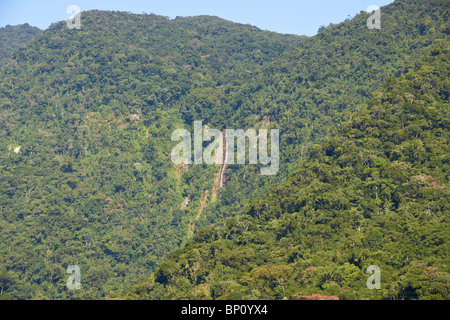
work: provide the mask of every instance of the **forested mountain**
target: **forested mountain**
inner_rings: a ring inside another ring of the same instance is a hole
[[[168,251],[178,247],[189,231],[189,223],[197,214],[194,196],[202,197],[202,186],[214,184],[215,168],[205,168],[197,178],[180,177],[181,170],[172,163],[168,154],[173,144],[170,140],[171,131],[184,122],[180,113],[181,99],[218,99],[212,91],[227,82],[248,80],[251,71],[276,57],[285,49],[298,43],[302,37],[265,32],[251,26],[235,24],[215,17],[182,18],[173,20],[154,15],[136,15],[119,12],[90,11],[83,14],[83,27],[79,30],[69,30],[64,22],[54,24],[40,37],[15,53],[1,71],[0,99],[2,107],[0,115],[1,225],[1,268],[8,273],[10,280],[7,292],[14,298],[67,298],[65,268],[69,265],[79,265],[84,276],[85,291],[68,293],[76,297],[98,298],[113,290],[119,292],[148,273]],[[192,199],[190,216],[180,207],[187,196]],[[210,101],[208,108],[217,107]]]
[[[203,211],[204,225],[217,219],[218,215],[222,217],[242,214],[247,199],[261,196],[273,183],[283,180],[287,173],[292,171],[298,161],[306,158],[312,145],[321,142],[324,137],[330,134],[335,125],[351,117],[351,113],[357,111],[359,104],[368,102],[374,92],[391,77],[403,74],[409,69],[434,39],[440,39],[449,33],[448,15],[449,3],[445,1],[407,1],[396,1],[392,4],[381,8],[383,27],[379,30],[371,30],[367,28],[367,19],[371,15],[363,11],[352,19],[336,25],[330,24],[314,37],[307,39],[291,50],[287,50],[277,59],[256,71],[251,80],[233,88],[236,92],[235,99],[221,105],[221,109],[227,110],[231,120],[223,124],[231,123],[237,127],[268,127],[280,129],[280,170],[276,176],[268,179],[259,175],[258,167],[245,168],[245,172],[239,171],[239,166],[227,166],[231,176],[230,186],[222,191],[222,200],[228,205],[224,208],[218,202]],[[215,114],[211,121],[217,127],[221,126]],[[196,117],[202,119],[209,117],[203,112]],[[233,190],[243,190],[239,194]]]
[[[260,197],[291,174],[282,186],[294,181],[296,164],[307,159],[322,159],[312,145],[325,142],[339,123],[364,112],[363,103],[367,104],[375,91],[392,76],[400,76],[417,67],[418,58],[430,52],[428,46],[448,34],[448,4],[444,1],[423,1],[401,0],[382,8],[382,29],[370,31],[365,24],[369,14],[364,12],[340,24],[327,26],[312,38],[279,34],[209,16],[170,19],[155,15],[99,11],[82,12],[82,29],[68,30],[65,21],[56,23],[14,54],[0,69],[0,263],[1,298],[22,299],[95,299],[107,296],[123,296],[131,286],[149,275],[161,261],[167,260],[142,289],[135,289],[128,297],[178,298],[191,297],[186,290],[194,286],[199,294],[208,288],[204,297],[226,297],[227,280],[238,297],[250,296],[246,288],[233,289],[253,265],[238,259],[235,263],[244,267],[228,279],[226,273],[217,278],[224,291],[211,291],[207,276],[216,277],[220,269],[201,269],[205,277],[190,281],[177,272],[166,276],[167,266],[178,266],[180,252],[167,253],[188,243],[184,250],[191,256],[191,247],[207,245],[202,243],[218,226],[236,223],[245,230],[248,221],[261,224],[258,241],[273,241],[272,249],[281,237],[273,233],[278,220],[267,217],[270,223],[262,223],[251,212],[260,212],[257,202],[247,207],[249,199]],[[228,165],[226,187],[218,188],[219,165],[177,166],[170,161],[171,134],[177,127],[191,130],[195,120],[211,128],[280,128],[280,170],[276,176],[261,176],[257,165]],[[66,290],[66,266],[76,264],[81,268],[83,290]],[[278,292],[284,287],[258,293],[263,297],[286,297]],[[171,291],[178,280],[184,283],[178,294]],[[302,255],[301,248],[290,235],[286,235]],[[373,150],[369,148],[362,158],[371,159]],[[236,246],[234,242],[221,241],[219,245]],[[328,233],[335,227],[324,220]],[[364,202],[354,215],[364,212]],[[348,203],[339,214],[348,214]],[[280,252],[280,264],[285,264],[285,257]],[[432,175],[434,183],[446,184]],[[271,199],[271,208],[280,205]],[[216,227],[199,229],[212,224]],[[233,266],[226,272],[238,270]]]
[[[407,73],[386,83],[369,103],[352,115],[352,119],[337,128],[333,136],[320,146],[314,148],[309,159],[300,163],[295,171],[282,183],[273,188],[264,198],[253,202],[246,214],[200,229],[186,246],[169,254],[168,258],[148,280],[134,287],[127,298],[154,299],[366,299],[448,299],[450,295],[449,254],[450,226],[449,213],[450,109],[449,99],[450,89],[450,40],[439,40],[424,57]],[[380,290],[370,290],[366,288],[367,269],[371,264],[380,267],[382,282]]]
[[[25,24],[14,26],[7,25],[6,27],[0,28],[0,66],[4,64],[6,59],[10,57],[13,53],[21,47],[26,45],[35,37],[41,34],[43,31],[36,27],[33,27],[26,23]]]

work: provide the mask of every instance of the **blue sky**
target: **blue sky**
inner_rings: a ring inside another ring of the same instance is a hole
[[[381,7],[394,1],[392,0],[271,0],[159,0],[140,1],[136,0],[12,0],[0,0],[0,27],[25,23],[45,29],[53,22],[65,20],[71,15],[65,12],[69,5],[77,5],[83,12],[91,9],[127,11],[135,13],[153,13],[173,18],[177,16],[212,15],[236,22],[254,25],[261,29],[285,33],[313,36],[320,26],[344,21],[348,16],[354,16],[362,10],[366,10],[371,4]]]

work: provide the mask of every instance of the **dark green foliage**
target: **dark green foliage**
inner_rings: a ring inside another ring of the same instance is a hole
[[[252,202],[246,214],[198,231],[194,239],[183,248],[171,253],[144,290],[142,285],[128,293],[127,298],[202,299],[310,299],[316,296],[346,299],[450,299],[449,255],[450,207],[449,203],[450,105],[448,101],[450,62],[449,39],[438,41],[409,72],[395,79],[391,79],[371,101],[342,125],[321,145],[314,148],[309,159],[301,162],[293,173],[283,182],[275,187],[263,198]],[[381,290],[369,290],[366,286],[366,269],[370,264],[381,267]],[[152,289],[155,284],[163,284],[164,290],[156,295]]]
[[[13,52],[26,45],[34,38],[42,33],[43,31],[36,27],[33,27],[26,23],[22,25],[12,26],[8,25],[4,28],[0,28],[0,66],[4,64],[9,57],[13,54]]]
[[[198,120],[208,123],[212,107],[218,107],[218,95],[224,93],[224,84],[249,78],[249,73],[301,41],[301,37],[265,32],[251,26],[235,24],[218,18],[205,16],[172,20],[157,15],[136,15],[119,12],[84,12],[82,30],[68,30],[64,21],[54,24],[26,47],[16,51],[2,69],[0,89],[0,205],[1,223],[0,265],[16,280],[8,288],[8,297],[21,299],[42,298],[97,298],[120,293],[142,278],[170,251],[192,236],[191,226],[197,213],[203,189],[212,190],[217,167],[208,166],[192,167],[183,176],[168,156],[174,144],[170,140],[172,131],[198,118],[192,110],[203,107],[206,117]],[[65,285],[65,268],[73,263],[81,266],[82,286],[93,290],[67,292]],[[186,197],[191,201],[187,208],[180,208]],[[20,152],[13,151],[20,146]]]
[[[439,220],[446,207],[439,188],[422,188],[430,185],[447,186],[443,147],[447,138],[448,116],[435,102],[448,100],[448,89],[434,90],[443,79],[428,77],[427,69],[416,71],[416,61],[427,51],[430,59],[442,56],[442,47],[426,51],[433,42],[448,35],[448,7],[438,1],[398,1],[384,9],[382,30],[367,30],[367,12],[339,25],[331,25],[312,38],[282,35],[208,16],[171,19],[159,16],[97,11],[83,12],[81,30],[68,30],[64,21],[56,23],[25,47],[15,51],[0,69],[0,267],[5,296],[12,299],[92,299],[124,295],[132,285],[137,283],[129,297],[174,298],[289,298],[302,282],[313,292],[319,287],[351,299],[359,294],[341,288],[353,286],[355,280],[363,288],[361,253],[387,261],[384,251],[400,253],[391,264],[382,265],[404,275],[391,297],[444,296],[446,274],[439,268],[437,289],[421,289],[420,283],[429,283],[419,275],[423,263],[434,268],[441,262],[420,260],[427,254],[416,253],[417,264],[405,264],[405,254],[420,243],[424,252],[431,247],[440,258],[445,252],[446,232]],[[280,128],[281,168],[276,176],[261,176],[258,165],[231,165],[226,169],[230,178],[224,188],[216,190],[218,166],[192,165],[185,169],[172,163],[169,154],[174,144],[169,139],[174,129],[185,127],[190,131],[196,119],[213,128]],[[401,76],[413,69],[421,85],[405,94],[401,106],[387,93],[371,93],[392,76]],[[418,230],[419,222],[408,225],[415,238],[411,241],[399,227],[414,210],[432,212],[434,233],[428,227]],[[83,290],[67,291],[65,269],[74,263],[81,268]],[[305,280],[302,271],[321,265],[313,279]],[[353,124],[341,126],[337,135],[332,129],[346,119]],[[418,272],[417,282],[409,283],[408,272]],[[376,218],[384,212],[397,213],[388,220]],[[350,243],[355,245],[354,251],[340,250]],[[248,202],[261,197],[271,190],[265,200]],[[360,226],[364,236],[352,230]],[[291,174],[288,179],[275,189],[271,189]],[[418,170],[419,163],[430,170]],[[138,283],[155,270],[148,280]],[[424,76],[431,82],[420,82]],[[391,114],[382,111],[389,106]]]

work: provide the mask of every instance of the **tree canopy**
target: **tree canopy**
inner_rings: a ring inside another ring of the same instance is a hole
[[[365,23],[370,14],[363,12],[343,23],[328,25],[313,37],[279,34],[209,16],[170,19],[159,15],[96,10],[83,12],[81,29],[68,29],[65,21],[55,23],[42,33],[28,26],[1,28],[11,49],[0,63],[0,297],[10,299],[98,299],[106,297],[150,298],[290,298],[316,294],[344,298],[447,298],[448,278],[445,262],[448,167],[448,67],[447,63],[448,5],[445,1],[423,1],[401,0],[383,8],[383,24],[381,30],[369,30]],[[280,171],[274,176],[260,176],[260,165],[227,165],[225,187],[218,186],[221,168],[216,165],[175,165],[170,158],[172,131],[181,128],[191,130],[195,120],[215,129],[280,129]],[[364,269],[373,260],[390,276],[392,287],[380,292],[360,293],[355,289],[364,286]],[[67,266],[80,266],[82,290],[67,290]],[[427,272],[438,280],[430,281]]]

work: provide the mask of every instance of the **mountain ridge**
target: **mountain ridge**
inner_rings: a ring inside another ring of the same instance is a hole
[[[256,205],[251,199],[259,199],[294,171],[298,163],[310,157],[314,144],[323,143],[338,123],[350,119],[375,90],[392,75],[399,75],[414,67],[414,58],[420,56],[432,42],[448,34],[445,8],[430,4],[435,2],[399,1],[383,10],[383,26],[381,30],[367,30],[368,13],[362,13],[349,21],[324,28],[317,36],[310,38],[266,32],[250,26],[212,20],[208,27],[191,20],[167,19],[161,16],[97,11],[83,13],[81,30],[69,30],[63,21],[54,24],[40,36],[13,54],[0,71],[0,192],[1,216],[0,271],[3,279],[8,279],[3,296],[18,299],[93,299],[125,295],[129,288],[174,255],[173,250],[208,236],[207,226],[237,224],[239,231],[249,228],[247,215]],[[178,128],[192,129],[193,121],[219,129],[231,128],[280,129],[281,170],[275,177],[261,177],[258,165],[228,165],[224,174],[228,177],[226,186],[215,194],[214,187],[221,167],[202,165],[176,166],[170,161],[171,133]],[[65,267],[78,264],[83,276],[83,290],[67,291]],[[257,233],[253,241],[264,243],[263,233]],[[287,268],[272,271],[285,272]]]
[[[425,57],[410,72],[388,82],[377,96],[351,120],[338,127],[335,135],[313,150],[310,158],[300,163],[295,171],[283,182],[275,187],[264,197],[253,202],[246,214],[199,230],[192,241],[182,248],[171,252],[168,257],[146,281],[134,286],[124,299],[217,299],[221,300],[274,299],[315,299],[319,297],[332,299],[448,299],[450,292],[450,281],[448,261],[449,235],[448,205],[449,187],[449,94],[450,43],[448,38],[436,43]],[[380,290],[369,290],[366,286],[366,268],[374,265],[381,269],[382,279]]]
[[[26,45],[34,38],[42,33],[43,31],[36,27],[31,26],[27,23],[13,26],[8,25],[0,29],[0,66],[4,64],[6,59],[10,57],[13,53],[21,47]]]

